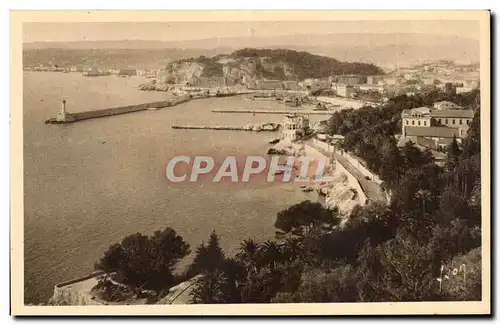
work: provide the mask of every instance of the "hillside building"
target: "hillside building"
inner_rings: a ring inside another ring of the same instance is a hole
[[[467,132],[474,115],[473,110],[455,109],[432,109],[425,107],[415,108],[402,111],[402,134],[401,141],[407,141],[403,138],[414,137],[420,141],[422,145],[431,149],[442,149],[451,143],[454,137],[459,141],[467,136]],[[437,102],[438,105],[443,103]],[[427,141],[431,140],[434,142]]]

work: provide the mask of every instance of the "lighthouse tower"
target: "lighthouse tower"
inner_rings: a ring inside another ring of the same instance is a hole
[[[61,109],[56,118],[58,122],[66,122],[67,116],[66,106],[66,102],[63,98],[61,105]]]

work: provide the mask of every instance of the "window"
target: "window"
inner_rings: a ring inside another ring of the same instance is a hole
[[[459,119],[459,124],[462,125],[462,119]]]
[[[445,119],[445,124],[448,124],[448,119]]]
[[[422,122],[424,123],[424,126],[427,126],[427,121]]]
[[[470,125],[470,120],[467,120],[467,125]]]
[[[406,119],[406,125],[410,124],[409,123],[408,119],[407,121]]]
[[[415,125],[415,121],[413,119],[412,121],[412,125]]]
[[[419,127],[421,125],[421,121],[419,119],[418,123]]]
[[[455,119],[452,119],[452,123],[454,126],[455,123]]]

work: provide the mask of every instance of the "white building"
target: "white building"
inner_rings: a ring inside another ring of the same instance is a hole
[[[367,84],[377,84],[381,81],[383,81],[384,77],[385,76],[367,76]]]
[[[309,127],[309,117],[302,115],[286,115],[283,124],[282,135],[284,140],[291,141],[295,141],[299,139],[305,135]]]
[[[423,133],[418,135],[425,138],[425,134],[447,134],[449,139],[450,135],[456,135],[457,138],[465,138],[471,122],[474,116],[473,110],[455,109],[430,109],[426,107],[417,108],[404,110],[402,113],[402,136],[404,137],[412,135],[417,137],[417,134],[409,134],[408,130],[413,130],[412,133]],[[440,138],[437,136],[428,136],[432,138]],[[435,129],[437,130],[424,130],[429,128]],[[447,128],[450,130],[442,130],[442,128]]]
[[[454,109],[458,109],[462,108],[458,105],[452,102],[448,101],[441,101],[433,104],[433,106],[434,108],[439,110]]]
[[[461,87],[457,87],[456,90],[456,94],[465,93],[475,90],[473,89],[476,89],[470,86],[463,86]]]
[[[351,85],[343,84],[338,84],[336,88],[337,95],[341,97],[350,98],[356,92],[355,88]]]

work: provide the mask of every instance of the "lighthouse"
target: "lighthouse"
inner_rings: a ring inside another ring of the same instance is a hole
[[[58,122],[66,122],[67,113],[66,108],[66,101],[63,99],[61,103],[61,109],[56,118]]]

